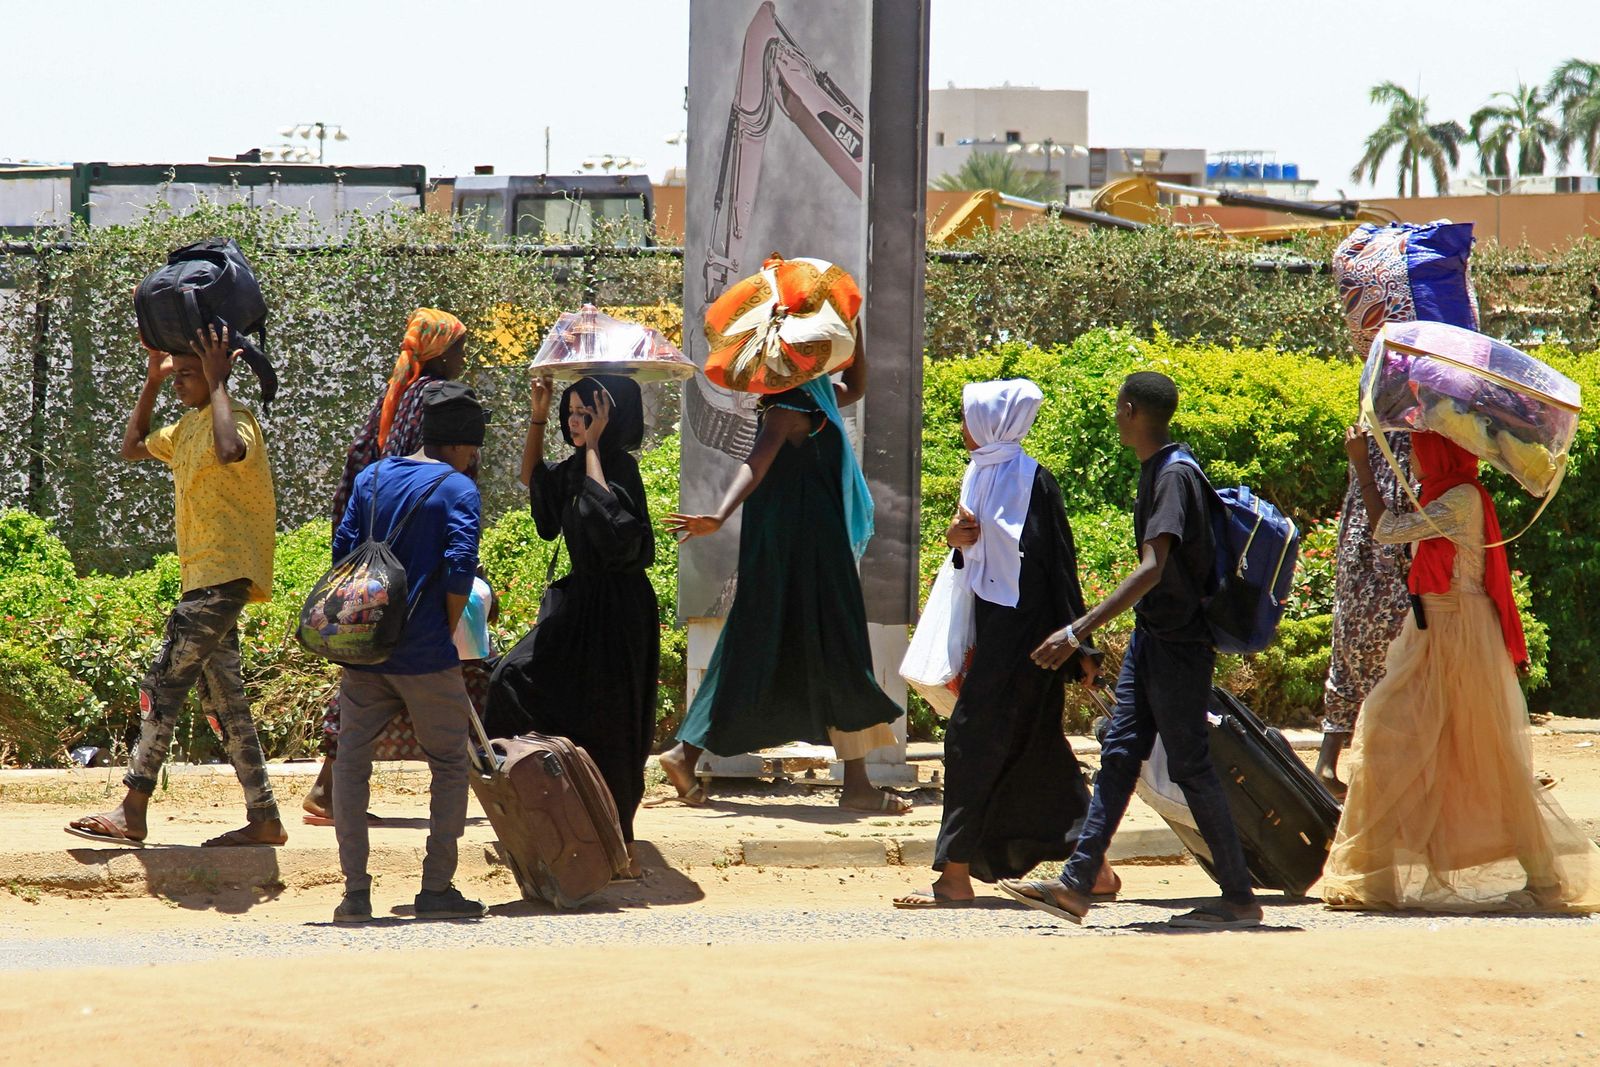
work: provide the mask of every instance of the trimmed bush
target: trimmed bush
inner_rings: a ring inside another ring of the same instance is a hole
[[[67,763],[67,748],[82,736],[81,722],[99,717],[100,707],[90,690],[40,650],[26,648],[14,643],[0,643],[0,765],[58,766]]]

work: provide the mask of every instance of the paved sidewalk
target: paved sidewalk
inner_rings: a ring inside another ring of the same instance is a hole
[[[243,823],[242,799],[229,766],[172,766],[167,786],[151,801],[151,829],[145,848],[114,848],[64,833],[62,827],[73,818],[112,807],[121,796],[120,771],[114,768],[0,772],[0,889],[81,895],[170,895],[235,886],[259,892],[337,882],[340,877],[332,827],[303,825],[299,805],[317,770],[317,763],[279,763],[270,768],[289,829],[289,844],[280,848],[202,849],[199,842]],[[676,868],[741,865],[756,867],[845,868],[894,866],[927,867],[943,810],[934,776],[942,771],[938,750],[922,746],[912,761],[921,781],[899,788],[916,806],[903,818],[841,810],[833,786],[718,778],[709,805],[694,809],[675,803],[642,809],[635,822],[644,865]],[[382,821],[371,828],[371,871],[410,876],[419,871],[426,834],[428,774],[420,764],[384,764],[376,771],[371,809]],[[1177,839],[1154,813],[1135,802],[1113,848],[1112,859],[1176,862],[1184,855]],[[492,828],[473,796],[460,854],[463,877],[482,875],[503,864]],[[669,798],[670,788],[654,786],[651,798]],[[1080,753],[1090,744],[1075,738]]]
[[[63,833],[69,819],[111,807],[121,795],[121,768],[0,772],[0,891],[78,895],[177,895],[234,886],[268,896],[280,888],[335,884],[340,880],[333,830],[300,823],[300,803],[319,768],[316,762],[273,763],[272,774],[283,810],[289,815],[290,842],[284,848],[200,849],[198,843],[242,823],[242,800],[230,767],[218,765],[174,766],[153,802],[150,844],[142,849],[110,848]],[[917,743],[908,751],[918,782],[899,787],[917,806],[904,818],[840,811],[835,788],[822,784],[720,778],[713,784],[711,804],[697,810],[674,804],[641,810],[636,823],[644,864],[653,867],[859,868],[897,866],[927,868],[941,817],[942,746]],[[420,764],[382,764],[375,773],[372,809],[383,821],[372,828],[372,871],[410,878],[419,873],[426,832],[428,775]],[[1534,728],[1536,766],[1560,782],[1561,803],[1592,833],[1600,832],[1600,748],[1589,736],[1600,730],[1600,720],[1551,719]],[[1136,799],[1114,843],[1110,856],[1117,861],[1181,862],[1185,852],[1161,819]],[[491,827],[473,798],[461,851],[462,876],[508,877]],[[1290,742],[1308,763],[1320,739],[1317,732],[1287,731]],[[1089,738],[1073,737],[1073,749],[1092,769],[1099,747]],[[652,798],[671,795],[652,768]]]

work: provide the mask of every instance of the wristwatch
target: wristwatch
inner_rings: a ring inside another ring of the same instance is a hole
[[[1075,633],[1072,625],[1068,624],[1065,629],[1064,633],[1065,637],[1071,648],[1075,651],[1081,647],[1081,642]]]

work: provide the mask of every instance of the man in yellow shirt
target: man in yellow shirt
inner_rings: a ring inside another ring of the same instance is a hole
[[[201,707],[220,732],[246,797],[247,825],[204,842],[208,846],[280,845],[287,841],[242,683],[237,619],[245,603],[270,599],[275,527],[275,502],[265,440],[250,410],[232,404],[226,383],[238,350],[230,351],[228,328],[213,327],[198,334],[194,352],[185,355],[150,351],[146,381],[128,422],[121,451],[124,460],[159,459],[172,467],[175,489],[177,543],[183,594],[168,619],[163,647],[140,685],[141,731],[125,781],[128,793],[116,810],[76,819],[65,828],[70,834],[120,845],[141,846],[148,832],[147,808],[190,687],[198,686]],[[177,423],[150,431],[153,410],[163,382],[170,377],[176,397],[189,410]]]

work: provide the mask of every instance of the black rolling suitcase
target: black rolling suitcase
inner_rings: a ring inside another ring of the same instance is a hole
[[[1214,686],[1208,715],[1210,755],[1223,786],[1255,886],[1300,897],[1319,878],[1339,820],[1341,807],[1297,756],[1279,730],[1267,726],[1232,693]],[[1187,810],[1175,811],[1171,804],[1151,795],[1150,783],[1142,778],[1139,788],[1140,796],[1150,802],[1209,875],[1215,877],[1210,850],[1191,822],[1184,822]]]

